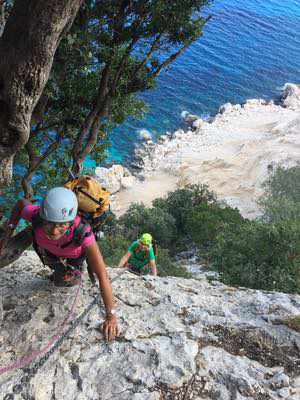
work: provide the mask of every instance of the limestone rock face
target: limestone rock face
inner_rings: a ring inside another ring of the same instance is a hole
[[[33,352],[43,349],[46,354],[40,358],[37,354],[30,365],[0,374],[0,400],[19,400],[24,399],[47,400],[59,399],[102,400],[166,400],[185,399],[237,400],[281,399],[296,400],[300,398],[300,334],[281,323],[282,319],[300,314],[300,296],[266,292],[228,287],[217,281],[208,282],[205,277],[193,280],[175,278],[139,277],[123,270],[109,269],[118,306],[121,336],[113,343],[105,343],[99,331],[99,324],[103,318],[103,306],[96,305],[76,324],[77,319],[99,295],[98,288],[92,288],[85,276],[82,288],[55,288],[47,278],[48,270],[41,265],[34,252],[27,252],[20,260],[1,270],[1,296],[0,371],[25,356],[29,359]],[[74,313],[70,314],[75,297],[77,301]],[[54,345],[55,351],[47,353]],[[63,334],[69,329],[68,335]]]

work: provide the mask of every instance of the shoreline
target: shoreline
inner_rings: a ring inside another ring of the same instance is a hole
[[[221,106],[218,113],[208,121],[189,114],[185,117],[191,127],[185,131],[180,129],[171,134],[162,135],[154,144],[150,139],[136,149],[134,162],[135,172],[131,175],[132,166],[124,169],[123,178],[119,168],[118,172],[120,181],[118,190],[112,189],[112,209],[118,216],[125,212],[131,203],[138,202],[150,206],[155,198],[164,196],[169,192],[188,183],[206,183],[216,194],[219,200],[239,209],[244,217],[255,218],[259,216],[259,210],[256,202],[263,193],[262,183],[277,164],[290,167],[300,161],[300,86],[295,84],[285,84],[280,103],[258,99],[249,99],[243,105],[227,103]],[[96,175],[102,184],[104,168],[96,168]],[[111,170],[110,179],[117,174]],[[118,166],[114,166],[115,172]]]

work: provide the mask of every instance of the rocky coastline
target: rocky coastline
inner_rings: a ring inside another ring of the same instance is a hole
[[[96,168],[95,175],[114,195],[113,202],[115,211],[120,215],[129,207],[131,197],[132,202],[143,202],[150,206],[153,199],[188,183],[205,183],[214,191],[220,199],[232,206],[238,208],[245,217],[254,218],[259,215],[257,201],[263,193],[262,184],[276,165],[292,166],[299,162],[300,144],[300,90],[299,85],[288,83],[283,88],[279,104],[261,99],[251,99],[242,104],[223,104],[215,117],[205,120],[187,113],[184,117],[189,126],[189,130],[180,129],[174,132],[162,135],[155,144],[146,133],[144,137],[144,143],[135,150],[134,160],[130,167],[114,166],[109,169]]]

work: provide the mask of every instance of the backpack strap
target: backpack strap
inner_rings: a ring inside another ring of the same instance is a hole
[[[55,269],[55,266],[59,264],[69,268],[75,268],[81,270],[86,257],[84,254],[80,257],[76,259],[70,259],[56,256],[52,254],[45,249],[41,248],[37,243],[34,233],[36,229],[42,226],[42,220],[38,213],[32,217],[32,222],[31,220],[32,227],[33,247],[43,264]],[[60,247],[64,248],[68,246],[72,243],[74,243],[77,245],[81,245],[86,237],[90,236],[93,233],[88,223],[79,222],[81,223],[74,229],[74,234],[72,240]],[[95,279],[94,275],[88,265],[88,271],[89,277],[92,283],[95,284]]]
[[[42,226],[43,222],[42,218],[40,217],[39,213],[36,213],[36,214],[32,216],[31,224],[32,226],[33,232],[34,234],[34,231],[38,228]]]
[[[139,243],[137,247],[134,251],[135,255],[136,254],[143,249],[142,248],[142,246],[140,242]],[[149,248],[145,251],[145,250],[142,251],[144,251],[146,252],[147,251],[149,257],[150,250]]]
[[[93,232],[89,224],[84,222],[80,222],[78,226],[74,228],[73,236],[71,240],[60,247],[63,249],[67,247],[71,244],[73,244],[77,246],[81,246],[85,238],[91,236]],[[32,217],[32,221],[33,239],[34,243],[36,243],[34,233],[36,229],[42,226],[43,221],[39,214],[37,214]]]
[[[78,226],[74,228],[73,236],[71,240],[60,247],[63,249],[67,247],[72,244],[76,245],[77,246],[81,246],[85,238],[91,236],[93,233],[91,227],[88,223],[80,222]]]
[[[103,200],[101,197],[99,200],[95,199],[95,198],[85,191],[80,187],[79,186],[74,190],[81,192],[83,194],[91,200],[101,207],[103,204]]]

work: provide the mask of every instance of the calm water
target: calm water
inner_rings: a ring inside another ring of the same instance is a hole
[[[196,42],[173,65],[171,70],[160,77],[156,90],[141,95],[151,108],[144,121],[131,120],[113,132],[111,136],[112,146],[108,159],[124,163],[132,153],[135,144],[139,142],[139,131],[144,128],[151,132],[154,140],[164,132],[174,130],[182,126],[181,112],[185,110],[203,117],[216,113],[220,105],[228,102],[239,103],[249,98],[278,98],[281,87],[287,82],[300,82],[300,0],[215,0],[213,5],[206,11],[214,16],[206,26],[203,37]]]

